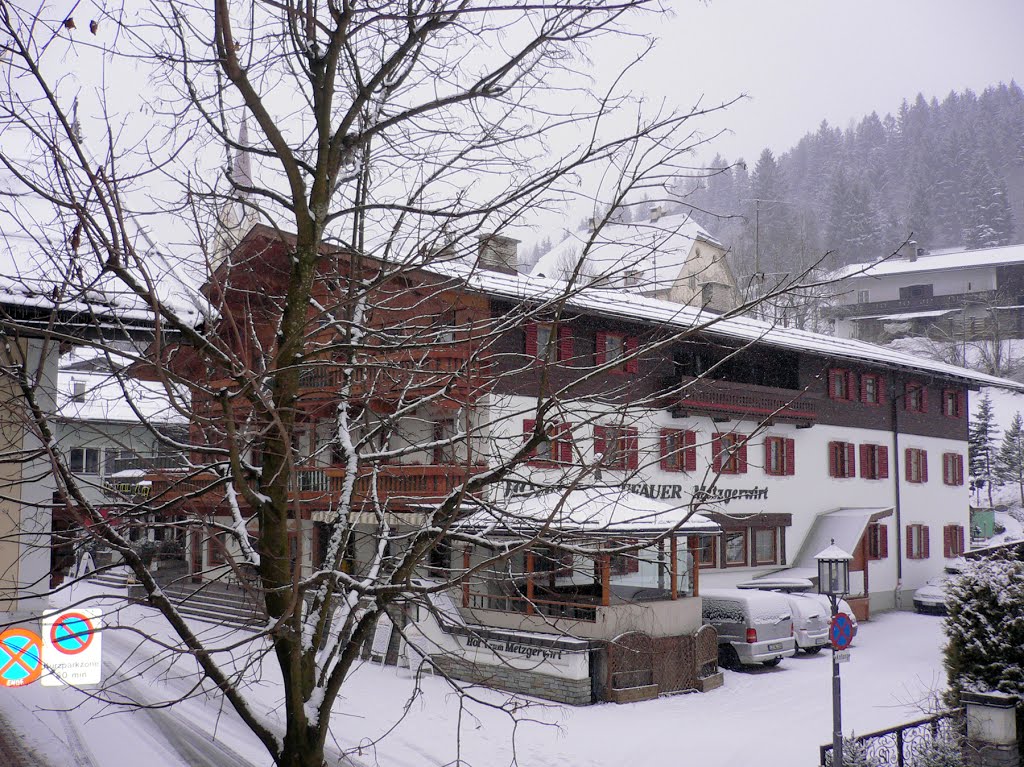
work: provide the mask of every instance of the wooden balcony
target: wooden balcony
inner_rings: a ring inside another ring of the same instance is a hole
[[[818,402],[816,398],[800,390],[789,390],[705,379],[682,378],[675,388],[682,388],[681,395],[667,405],[674,417],[684,417],[691,414],[719,416],[723,419],[772,420],[809,426],[818,420]]]
[[[441,500],[472,476],[487,469],[483,464],[470,467],[459,465],[380,465],[374,474],[372,467],[363,467],[353,486],[352,507],[361,506],[376,497],[391,510],[403,510]],[[213,486],[215,477],[210,473],[188,475],[171,472],[155,472],[146,476],[152,483],[151,499],[160,504],[180,501],[189,509],[202,513],[212,513],[226,503],[225,489]],[[300,467],[290,478],[289,499],[308,505],[311,509],[337,505],[342,494],[346,471],[339,467]]]
[[[481,383],[478,364],[471,358],[471,350],[467,345],[426,351],[390,352],[357,364],[352,368],[351,397],[381,402],[395,401],[401,397],[412,399],[432,395],[443,389],[447,390],[446,399],[455,407],[474,399]],[[336,399],[343,383],[343,367],[340,363],[327,362],[320,364],[314,363],[300,373],[300,396],[302,401],[310,405]]]

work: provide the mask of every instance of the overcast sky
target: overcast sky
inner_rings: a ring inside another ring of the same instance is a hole
[[[665,0],[676,11],[673,19],[660,19],[652,29],[661,41],[651,58],[638,74],[638,83],[653,97],[662,97],[686,106],[701,94],[711,104],[745,93],[750,98],[735,106],[716,124],[732,130],[711,146],[732,161],[742,156],[752,164],[765,145],[780,153],[825,119],[841,128],[871,111],[894,113],[903,98],[912,99],[918,92],[941,99],[952,90],[975,89],[1014,79],[1024,86],[1024,0],[708,0]]]

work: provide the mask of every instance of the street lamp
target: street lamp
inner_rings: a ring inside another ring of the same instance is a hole
[[[837,547],[833,539],[828,547],[815,556],[818,564],[818,591],[830,599],[832,619],[830,626],[830,636],[832,647],[833,756],[832,763],[834,767],[843,767],[843,753],[841,711],[841,693],[839,664],[836,652],[848,646],[850,638],[849,633],[850,622],[848,615],[839,620],[839,598],[849,593],[849,566],[853,556]]]

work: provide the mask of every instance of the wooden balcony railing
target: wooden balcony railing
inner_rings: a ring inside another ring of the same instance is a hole
[[[800,423],[814,423],[818,417],[818,404],[816,399],[799,390],[792,391],[712,380],[683,378],[677,386],[682,387],[681,395],[668,405],[675,415],[695,413],[727,416],[737,418],[769,418]]]
[[[375,497],[393,509],[403,509],[420,504],[439,501],[476,474],[487,469],[482,465],[468,467],[460,465],[408,465],[395,464],[378,467],[375,474],[369,466],[361,470],[354,484],[351,504],[359,505]],[[151,496],[163,503],[190,497],[192,503],[204,508],[221,504],[226,500],[223,489],[211,489],[215,479],[213,473],[204,473],[187,476],[183,473],[155,472],[145,477],[152,482]],[[343,489],[346,471],[339,467],[298,467],[292,475],[289,484],[289,494],[292,499],[312,503],[335,504],[339,502]]]
[[[401,396],[423,396],[445,387],[449,388],[455,397],[465,397],[478,382],[478,366],[470,357],[470,349],[466,347],[453,347],[426,351],[391,352],[356,363],[352,368],[351,391],[353,396],[387,400]],[[334,398],[344,382],[342,363],[323,362],[314,364],[300,372],[300,389],[306,399]]]
[[[595,622],[597,618],[597,609],[600,604],[600,597],[577,597],[575,601],[567,601],[544,599],[529,599],[522,597],[491,594],[467,591],[464,597],[469,608],[528,614],[537,614],[552,618],[562,618],[576,621]]]

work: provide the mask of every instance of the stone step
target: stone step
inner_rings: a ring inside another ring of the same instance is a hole
[[[223,606],[227,608],[238,608],[248,610],[256,610],[257,602],[253,596],[244,592],[222,592],[185,585],[176,584],[164,587],[164,592],[170,598],[177,601],[200,602],[206,604]]]
[[[214,607],[189,601],[184,602],[175,602],[176,609],[183,615],[187,617],[221,625],[226,625],[241,628],[253,628],[264,625],[264,621],[260,619],[254,611],[227,611],[219,606]]]

